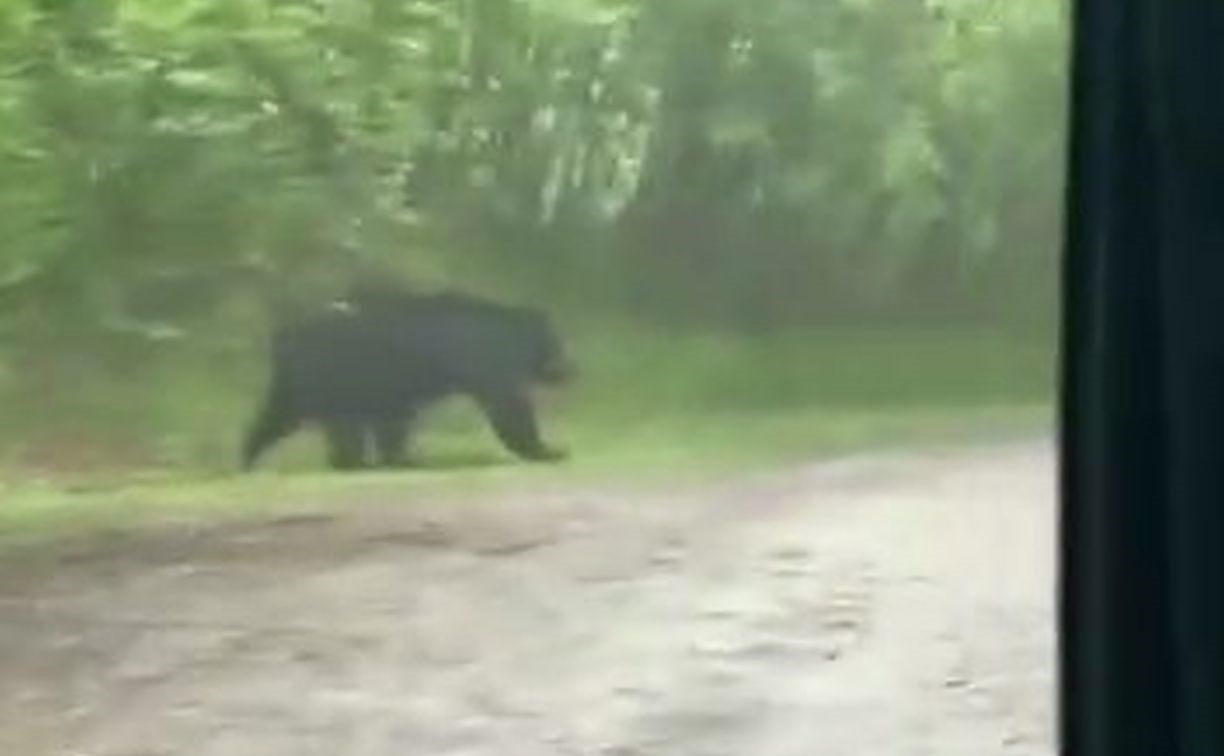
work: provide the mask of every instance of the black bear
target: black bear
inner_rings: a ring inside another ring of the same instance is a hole
[[[468,395],[478,403],[502,444],[519,457],[536,461],[556,460],[565,456],[541,440],[530,396],[532,386],[562,383],[571,373],[560,340],[546,314],[532,308],[510,306],[456,293],[414,294],[387,287],[355,288],[342,307],[280,328],[273,338],[272,375],[264,404],[245,438],[241,465],[249,471],[268,448],[306,423],[318,423],[326,434],[329,462],[334,469],[354,469],[371,465],[368,446],[372,442],[378,464],[392,468],[409,464],[408,440],[415,417],[428,405],[452,394]]]

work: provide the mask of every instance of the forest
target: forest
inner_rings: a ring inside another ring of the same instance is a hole
[[[454,288],[549,309],[577,355],[583,378],[556,410],[576,457],[658,458],[695,445],[707,450],[850,444],[1049,402],[1057,305],[1064,128],[1066,10],[1059,0],[667,0],[4,0],[0,13],[0,469],[41,472],[100,468],[233,469],[237,440],[266,379],[268,335],[277,323],[329,301],[357,274],[393,275],[420,289]],[[442,447],[471,449],[475,425],[459,410],[437,419]]]

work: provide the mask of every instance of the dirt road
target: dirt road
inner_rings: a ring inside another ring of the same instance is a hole
[[[864,456],[681,490],[518,490],[480,501],[374,502],[253,526],[144,537],[83,551],[51,571],[0,577],[0,753],[16,756],[635,756],[971,756],[1053,754],[1053,467],[1047,443],[964,450]]]

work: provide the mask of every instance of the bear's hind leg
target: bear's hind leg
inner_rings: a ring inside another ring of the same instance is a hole
[[[241,466],[244,471],[250,471],[263,453],[297,428],[299,424],[299,419],[288,405],[281,393],[275,388],[270,393],[255,420],[251,425],[245,437],[241,455]]]
[[[411,430],[414,423],[414,413],[408,411],[403,416],[383,418],[373,423],[373,435],[380,465],[389,468],[399,468],[411,466],[412,460],[409,447]]]
[[[323,426],[328,448],[328,462],[334,470],[343,471],[360,469],[367,466],[365,442],[365,423],[351,419],[333,419],[324,420]]]

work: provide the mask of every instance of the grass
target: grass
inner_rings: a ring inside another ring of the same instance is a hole
[[[260,377],[229,374],[203,365],[173,365],[156,378],[161,390],[134,386],[129,397],[113,390],[98,410],[104,428],[124,427],[158,440],[156,464],[73,475],[14,475],[0,487],[0,547],[39,542],[66,533],[129,528],[151,521],[209,521],[300,508],[305,500],[329,506],[371,494],[409,499],[535,481],[609,482],[701,476],[735,469],[878,447],[1036,432],[1049,428],[1051,347],[1040,339],[1025,340],[979,331],[847,331],[774,337],[765,342],[604,326],[574,336],[583,378],[545,410],[545,433],[573,452],[572,460],[560,466],[521,465],[506,459],[471,407],[455,401],[430,414],[421,442],[426,471],[337,475],[320,470],[321,444],[316,436],[300,435],[276,450],[265,473],[235,476],[232,461],[236,427],[251,410]]]

